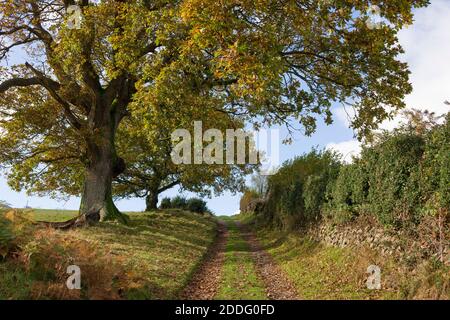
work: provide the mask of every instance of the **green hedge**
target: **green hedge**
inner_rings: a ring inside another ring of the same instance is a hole
[[[417,174],[419,164],[424,152],[425,141],[422,137],[411,134],[402,133],[400,134],[389,134],[383,142],[363,153],[362,158],[369,174],[369,192],[367,201],[371,212],[377,215],[381,223],[389,224],[396,224],[405,221],[413,220],[415,216],[415,211],[420,201],[420,196],[416,187],[417,178],[413,176]]]
[[[373,215],[384,225],[399,227],[417,224],[426,216],[444,212],[447,216],[450,208],[450,117],[448,114],[443,124],[436,124],[429,130],[417,132],[410,125],[377,136],[376,142],[369,146],[364,147],[360,157],[349,164],[342,164],[337,156],[331,152],[314,150],[309,153],[284,163],[278,173],[269,179],[269,198],[264,209],[264,215],[267,221],[283,228],[296,226],[327,215],[339,223],[351,220],[362,213]]]
[[[328,151],[319,151],[315,149],[309,153],[296,158],[285,163],[276,174],[269,178],[269,198],[264,210],[267,219],[276,225],[282,227],[293,227],[304,221],[315,219],[326,205],[330,191],[330,187],[336,178],[340,167],[339,159],[335,153]]]

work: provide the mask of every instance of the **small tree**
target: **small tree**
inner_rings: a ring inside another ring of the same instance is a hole
[[[237,192],[242,190],[245,185],[245,176],[257,168],[257,164],[229,164],[225,162],[212,164],[204,162],[200,164],[175,164],[172,158],[173,143],[171,139],[171,134],[177,127],[170,127],[169,120],[161,117],[157,120],[162,124],[150,135],[142,131],[144,124],[139,119],[132,117],[130,121],[126,120],[118,133],[117,140],[118,149],[127,163],[127,169],[114,182],[114,195],[119,198],[141,197],[146,199],[146,212],[156,209],[159,195],[165,191],[177,186],[184,190],[198,193],[204,196],[209,196],[213,193],[217,195],[224,191]],[[225,133],[226,128],[242,128],[242,122],[226,114],[218,115],[214,112],[200,115],[198,119],[203,121],[204,130],[211,128]],[[187,128],[192,127],[192,121],[188,120],[182,126]],[[222,155],[226,149],[226,142],[223,141]]]
[[[268,190],[268,178],[266,175],[262,175],[261,172],[258,171],[252,176],[251,181],[251,188],[262,198],[265,196]]]

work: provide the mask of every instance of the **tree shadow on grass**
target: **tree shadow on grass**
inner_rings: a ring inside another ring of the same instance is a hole
[[[175,242],[177,246],[180,245],[193,249],[200,247],[207,247],[210,243],[210,239],[204,237],[200,232],[194,231],[204,229],[200,224],[208,225],[201,220],[184,221],[178,218],[172,219],[165,217],[157,217],[161,221],[152,221],[155,215],[143,215],[138,217],[133,217],[129,225],[123,225],[112,223],[101,223],[95,227],[102,236],[106,235],[118,242],[123,242],[127,243],[130,237],[139,239],[139,243],[143,242],[147,244],[152,241],[168,240],[166,241]],[[116,236],[122,234],[122,239]]]
[[[81,230],[81,237],[100,242],[111,248],[111,253],[120,257],[123,265],[139,280],[137,285],[127,289],[125,294],[133,299],[170,299],[176,297],[176,294],[184,284],[195,266],[214,239],[214,222],[201,217],[196,217],[187,213],[180,215],[145,213],[147,214],[132,214],[130,223],[126,225],[108,222],[101,223],[91,228]]]

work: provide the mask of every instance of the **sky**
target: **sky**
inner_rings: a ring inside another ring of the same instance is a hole
[[[432,111],[439,115],[450,111],[443,101],[450,100],[450,0],[431,0],[431,6],[415,11],[415,21],[413,25],[401,31],[399,35],[400,41],[406,52],[400,59],[409,63],[411,74],[410,80],[413,86],[413,92],[404,99],[408,108],[425,109]],[[333,149],[342,153],[344,160],[349,161],[353,155],[358,155],[361,146],[354,138],[353,131],[348,127],[349,123],[348,115],[342,107],[334,107],[335,122],[329,126],[319,123],[316,133],[309,137],[296,135],[292,144],[288,145],[280,145],[279,152],[280,163],[309,151],[313,147]],[[18,193],[11,190],[3,177],[0,177],[0,200],[5,200],[13,206],[19,208],[28,205],[35,208],[64,209],[79,209],[79,199],[71,198],[67,201],[60,201],[44,197],[28,197],[25,192]],[[210,199],[206,199],[211,210],[218,215],[230,215],[238,212],[240,196],[226,193],[221,196]],[[144,199],[129,199],[116,202],[119,209],[123,211],[141,211],[145,209]],[[391,129],[398,125],[399,119],[382,123],[382,128]],[[160,198],[179,194],[179,190],[175,188],[162,194]],[[281,130],[280,139],[286,135],[286,130]],[[185,191],[184,196],[195,196]]]

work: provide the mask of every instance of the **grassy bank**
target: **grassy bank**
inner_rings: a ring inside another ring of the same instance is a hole
[[[261,222],[256,222],[254,214],[242,214],[234,217],[235,220],[251,225],[263,245],[264,249],[268,251],[286,274],[294,283],[302,299],[450,299],[450,266],[444,264],[433,259],[427,260],[416,266],[406,265],[395,259],[380,255],[377,251],[369,248],[345,248],[330,246],[313,240],[305,234],[298,231],[284,232],[265,227]],[[367,280],[369,276],[366,269],[371,265],[379,266],[381,270],[381,290],[367,290]]]
[[[214,239],[216,224],[213,219],[182,211],[172,211],[130,214],[131,222],[127,226],[115,223],[105,222],[93,227],[62,232],[49,229],[37,229],[29,230],[15,240],[18,246],[18,251],[0,263],[0,299],[173,299],[189,279],[193,271]],[[68,277],[66,270],[69,265],[77,265],[81,267],[82,290],[68,290],[65,283]],[[45,210],[38,210],[32,217],[37,220],[58,221],[71,217],[77,213]]]
[[[294,283],[303,299],[450,299],[450,269],[439,263],[432,261],[425,263],[414,271],[409,271],[394,260],[379,256],[376,252],[368,249],[352,249],[327,246],[312,240],[299,233],[284,233],[260,229],[257,234],[264,247],[274,258],[287,275]],[[378,290],[368,290],[365,284],[368,278],[367,269],[369,265],[378,265],[381,269],[381,282],[382,288]]]

